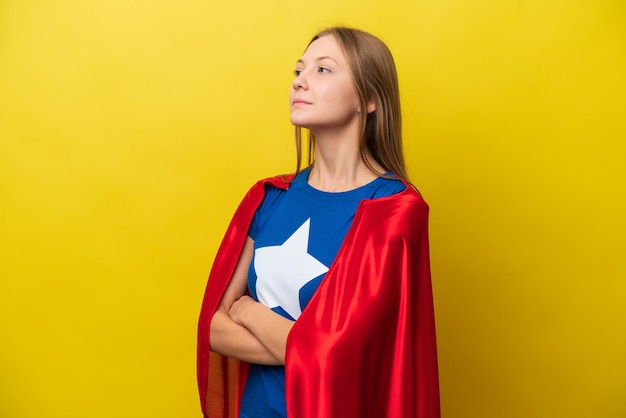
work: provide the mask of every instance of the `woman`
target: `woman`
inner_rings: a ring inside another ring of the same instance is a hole
[[[401,145],[400,103],[395,65],[388,49],[378,38],[359,30],[337,27],[327,29],[314,37],[296,64],[295,77],[290,91],[291,121],[296,127],[298,166],[295,175],[262,180],[249,191],[235,214],[219,250],[208,281],[199,324],[198,377],[203,414],[208,417],[286,417],[294,418],[327,417],[439,417],[439,402],[434,320],[428,254],[427,205],[407,180]],[[310,130],[309,166],[300,172],[301,128]]]

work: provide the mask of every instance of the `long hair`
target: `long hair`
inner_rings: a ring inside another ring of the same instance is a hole
[[[402,144],[401,109],[397,74],[393,57],[387,46],[378,38],[366,32],[356,29],[344,27],[331,27],[320,32],[312,38],[307,47],[320,37],[329,35],[334,36],[347,61],[361,109],[367,109],[369,102],[375,103],[376,109],[371,113],[362,111],[360,115],[360,151],[362,159],[371,171],[379,175],[366,158],[367,150],[385,170],[408,182]],[[296,126],[295,131],[297,162],[297,172],[300,171],[302,155],[302,128]],[[309,132],[308,151],[308,165],[314,163],[314,135]]]

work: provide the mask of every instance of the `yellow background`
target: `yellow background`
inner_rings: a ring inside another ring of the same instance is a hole
[[[0,418],[60,417],[200,417],[195,385],[195,330],[205,280],[218,243],[241,196],[256,179],[292,170],[295,165],[287,98],[294,63],[312,34],[331,23],[366,28],[386,40],[395,55],[400,76],[410,174],[431,205],[431,246],[440,361],[442,409],[445,418],[581,417],[616,418],[626,417],[626,198],[626,104],[626,4],[621,0],[468,0],[268,2],[233,2],[142,0],[4,0],[0,8]]]

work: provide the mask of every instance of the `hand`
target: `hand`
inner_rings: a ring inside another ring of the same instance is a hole
[[[264,306],[252,299],[250,296],[244,295],[235,301],[231,306],[229,313],[230,318],[235,322],[240,325],[245,326],[244,322],[246,317],[249,316],[251,311],[258,308]]]
[[[248,330],[269,352],[279,364],[285,365],[286,341],[289,333],[295,322],[280,315],[261,303],[257,302],[251,297],[244,295],[233,302],[228,312],[228,315],[232,321]],[[273,362],[262,363],[265,364],[277,364]]]

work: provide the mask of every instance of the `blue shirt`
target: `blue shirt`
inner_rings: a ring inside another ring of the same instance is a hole
[[[251,296],[280,315],[296,321],[318,287],[336,256],[352,223],[357,207],[362,200],[388,196],[404,190],[406,186],[397,179],[378,178],[359,188],[343,192],[325,192],[314,188],[308,184],[309,167],[298,174],[287,190],[268,187],[263,201],[256,212],[249,230],[249,235],[254,241],[254,254],[248,271],[248,288]],[[240,414],[242,418],[286,417],[284,366],[268,366],[251,364],[243,396]]]

